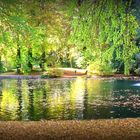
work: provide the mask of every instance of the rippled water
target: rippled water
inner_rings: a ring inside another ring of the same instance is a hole
[[[86,79],[79,78],[75,79],[70,79],[36,80],[13,80],[7,79],[9,80],[0,80],[0,120],[41,120],[48,119],[46,120],[55,119],[59,120],[86,119],[94,119],[117,118],[140,117],[140,82],[136,81],[122,80],[114,80]]]

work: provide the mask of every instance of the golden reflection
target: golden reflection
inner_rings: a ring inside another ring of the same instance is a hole
[[[53,119],[79,119],[104,118],[108,118],[112,115],[110,113],[113,109],[113,105],[112,107],[114,95],[113,91],[114,91],[117,85],[113,81],[109,80],[88,79],[79,77],[79,78],[67,80],[28,80],[3,80],[0,87],[0,120],[30,120]]]
[[[83,78],[78,78],[70,83],[69,82],[70,86],[70,91],[65,90],[63,91],[62,91],[61,87],[63,84],[63,83],[60,85],[57,85],[57,82],[55,83],[54,87],[58,86],[56,87],[58,88],[51,89],[51,94],[48,94],[47,99],[47,103],[49,102],[47,109],[49,116],[50,117],[62,119],[64,118],[67,119],[73,118],[76,114],[78,110],[82,110],[83,100],[85,88],[85,80],[81,79]],[[64,88],[66,88],[65,86]]]
[[[3,90],[3,94],[1,104],[0,103],[1,109],[1,113],[0,111],[1,118],[3,115],[4,119],[3,117],[4,120],[10,119],[13,120],[17,118],[17,109],[19,108],[19,104],[17,98],[12,92],[8,90],[7,92],[7,90]]]

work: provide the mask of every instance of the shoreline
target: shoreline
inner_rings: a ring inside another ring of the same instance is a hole
[[[32,76],[33,75],[0,75],[0,79],[42,79],[40,75],[36,75]]]
[[[95,76],[81,75],[65,75],[61,77],[49,78],[42,78],[41,75],[2,75],[1,73],[0,78],[0,80],[5,79],[45,79],[43,80],[48,79],[63,79],[76,78],[78,77],[90,79],[104,79],[102,80],[106,79],[110,79],[123,80],[140,80],[140,76],[127,76],[123,75],[119,76],[121,75],[106,76],[101,76],[93,75]]]
[[[85,121],[87,120],[82,121],[78,121],[74,120],[70,121],[36,121],[38,122],[32,121],[27,122],[25,121],[10,121],[4,122],[6,121],[0,121],[0,140],[19,140],[17,139],[24,140],[139,140],[140,138],[140,118],[130,118],[128,119],[121,119],[95,120]]]

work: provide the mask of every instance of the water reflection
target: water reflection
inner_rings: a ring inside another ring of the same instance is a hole
[[[63,79],[49,80],[5,80],[0,80],[0,120],[33,120],[54,119],[58,119],[62,120],[69,119],[86,119],[117,118],[136,117],[140,117],[140,87],[132,86],[138,82],[133,81],[121,80],[104,80],[86,79],[78,78],[76,79],[69,79],[61,80]]]
[[[21,86],[22,88],[22,83],[21,79],[18,79],[17,82],[17,95],[19,107],[18,110],[18,114],[17,114],[20,120],[22,119],[22,91]]]
[[[132,86],[140,86],[140,83],[137,83]]]
[[[29,92],[28,90],[28,94],[29,98],[28,96],[29,100],[29,104],[28,111],[29,120],[34,120],[34,95],[33,82],[34,81],[30,80],[28,81],[27,81]]]

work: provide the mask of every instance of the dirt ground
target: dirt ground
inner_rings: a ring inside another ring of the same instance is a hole
[[[17,74],[14,72],[8,72],[4,73],[1,73],[0,76],[1,79],[6,78],[34,78],[32,79],[40,78],[43,73],[44,72],[33,72],[29,75]],[[64,73],[62,77],[60,78],[74,78],[80,76],[86,76],[86,70],[79,69],[69,68],[57,68],[63,71]]]
[[[103,78],[107,79],[105,78],[109,79],[110,78],[119,79],[125,79],[136,80],[140,80],[140,76],[131,75],[129,76],[125,76],[124,74],[120,74],[108,75],[100,76],[96,75],[90,76],[87,74],[89,72],[85,69],[81,69],[71,68],[54,68],[57,69],[62,70],[64,73],[62,77],[58,77],[61,78],[72,78],[81,77],[94,78],[98,79],[98,78],[102,79],[100,78],[105,79]],[[0,75],[0,79],[10,78],[13,79],[22,78],[20,79],[24,78],[22,79],[26,78],[24,79],[28,78],[27,79],[29,78],[36,79],[40,78],[43,73],[44,72],[34,71],[28,75],[18,74],[14,73],[16,72],[11,72],[1,73]]]
[[[140,140],[140,119],[112,119],[110,120],[102,120],[82,121],[51,121],[25,122],[13,121],[12,123],[11,121],[5,122],[0,122],[0,140]]]

